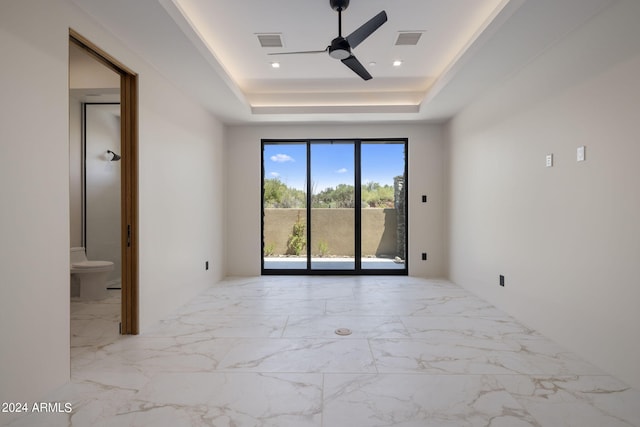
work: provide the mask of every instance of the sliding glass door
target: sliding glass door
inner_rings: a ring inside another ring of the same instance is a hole
[[[361,183],[360,209],[361,239],[361,269],[366,270],[405,270],[406,250],[407,244],[406,235],[406,205],[405,201],[406,173],[405,144],[396,142],[380,141],[367,142],[363,141],[360,147]]]
[[[262,214],[263,222],[263,259],[264,267],[269,270],[307,270],[307,147],[307,143],[291,142],[293,143],[265,144],[263,148],[263,210]]]
[[[267,274],[406,274],[407,229],[405,196],[406,192],[406,139],[398,140],[353,140],[263,141],[262,176],[262,273]]]
[[[355,237],[356,222],[355,209],[355,175],[354,171],[355,147],[354,142],[318,142],[310,145],[311,181],[310,237],[311,265],[311,270],[355,270],[355,256],[356,252]]]

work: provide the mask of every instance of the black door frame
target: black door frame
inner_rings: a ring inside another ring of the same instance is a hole
[[[409,221],[408,208],[408,156],[408,138],[369,138],[357,139],[353,138],[329,139],[261,139],[261,180],[260,184],[261,192],[261,275],[404,275],[408,275],[408,263],[409,255],[408,248],[409,232],[408,225]],[[354,268],[346,270],[318,269],[312,269],[311,262],[311,251],[307,249],[307,261],[305,269],[265,269],[264,260],[264,186],[265,176],[264,153],[265,145],[306,144],[306,150],[306,230],[307,248],[311,238],[311,207],[312,203],[311,184],[311,144],[324,144],[333,142],[338,143],[354,143],[354,189],[355,193],[354,222],[355,253],[354,260]],[[385,143],[403,143],[405,156],[404,161],[404,185],[405,201],[404,205],[405,231],[405,256],[403,269],[362,269],[361,230],[361,145],[369,143]]]

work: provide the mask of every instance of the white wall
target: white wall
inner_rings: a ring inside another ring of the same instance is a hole
[[[639,128],[640,100],[640,3],[634,0],[619,1],[563,40],[489,95],[470,106],[450,124],[450,276],[452,280],[494,303],[527,324],[635,387],[640,387],[640,282],[638,274],[640,255],[640,169],[637,164],[640,154]],[[587,146],[587,162],[576,163],[576,147]],[[545,169],[545,156],[554,153],[554,167]],[[506,275],[506,287],[498,287],[498,274]]]
[[[3,65],[0,69],[0,138],[3,154],[0,158],[0,236],[0,269],[2,282],[0,304],[0,335],[3,341],[0,347],[0,401],[33,401],[51,388],[65,382],[69,376],[69,165],[68,138],[68,100],[66,59],[68,30],[54,8],[54,1],[48,8],[40,2],[21,2],[3,2],[0,17],[0,53]]]
[[[225,163],[222,125],[209,114],[186,100],[179,91],[164,84],[164,80],[149,72],[140,77],[140,98],[145,100],[145,105],[140,106],[140,289],[140,319],[142,331],[155,321],[191,299],[197,292],[223,278],[226,274],[224,231],[225,227]],[[209,271],[205,271],[205,261],[210,263]]]
[[[70,95],[69,102],[69,160],[70,212],[70,247],[78,247],[82,246],[82,217],[83,213],[82,194],[82,181],[83,177],[82,158],[82,104],[80,99]]]
[[[409,206],[409,274],[413,276],[430,277],[444,277],[446,268],[444,244],[444,176],[443,161],[444,139],[442,127],[435,125],[372,125],[292,125],[238,126],[228,128],[226,145],[228,162],[227,223],[228,274],[239,276],[259,275],[261,254],[260,213],[261,169],[261,139],[384,138],[408,138],[409,154],[408,174]],[[421,204],[421,194],[428,194],[428,204]],[[422,252],[428,252],[428,260],[423,262],[420,258]]]
[[[69,142],[68,31],[72,27],[139,74],[140,234],[140,318],[142,330],[224,275],[224,194],[223,127],[218,121],[185,97],[117,39],[80,12],[67,0],[2,2],[0,17],[0,54],[4,60],[0,72],[0,141],[3,153],[0,157],[0,278],[2,295],[0,299],[0,401],[36,401],[69,379],[69,201]],[[203,262],[208,259],[215,263],[212,269],[205,273]]]

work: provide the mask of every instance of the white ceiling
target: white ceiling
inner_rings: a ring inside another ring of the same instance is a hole
[[[80,7],[95,18],[159,71],[227,123],[267,122],[360,122],[441,121],[449,118],[475,97],[514,74],[543,51],[614,0],[353,0],[343,15],[343,36],[347,35],[382,10],[386,10],[388,21],[352,51],[372,75],[372,80],[364,81],[345,66],[325,53],[306,55],[267,55],[279,51],[322,50],[338,35],[338,14],[330,8],[329,0],[244,0],[238,1],[202,0],[72,0]],[[394,46],[397,36],[402,31],[418,31],[424,33],[416,46]],[[284,48],[261,48],[257,33],[280,34],[284,43]],[[400,67],[391,66],[395,59],[404,61]],[[273,61],[281,62],[280,69],[270,67]]]
[[[325,49],[338,34],[338,14],[331,8],[328,0],[268,1],[261,0],[228,2],[195,0],[173,0],[183,16],[173,17],[188,23],[220,62],[253,107],[299,106],[418,105],[433,82],[456,58],[504,4],[503,0],[460,0],[445,2],[432,2],[421,0],[354,0],[343,14],[343,36],[347,35],[382,10],[386,10],[389,20],[353,51],[360,61],[375,78],[365,82],[344,65],[325,54],[268,56],[268,53]],[[423,36],[416,46],[394,46],[399,31],[423,31]],[[280,34],[285,48],[261,48],[255,33]],[[391,64],[395,60],[403,60],[402,66],[396,68]],[[282,66],[277,69],[271,67],[272,61],[278,61]]]

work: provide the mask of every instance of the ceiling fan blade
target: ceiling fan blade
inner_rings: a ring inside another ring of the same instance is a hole
[[[324,53],[328,51],[329,50],[329,46],[323,50],[304,51],[286,52],[276,52],[268,53],[268,55],[281,55],[302,54],[309,54]]]
[[[369,80],[373,77],[369,73],[364,67],[358,60],[355,56],[352,55],[342,60],[343,63],[362,78],[364,80]]]
[[[348,36],[346,38],[351,48],[355,48],[357,46],[368,37],[375,31],[383,24],[387,21],[387,16],[385,11],[382,11],[357,29]]]

